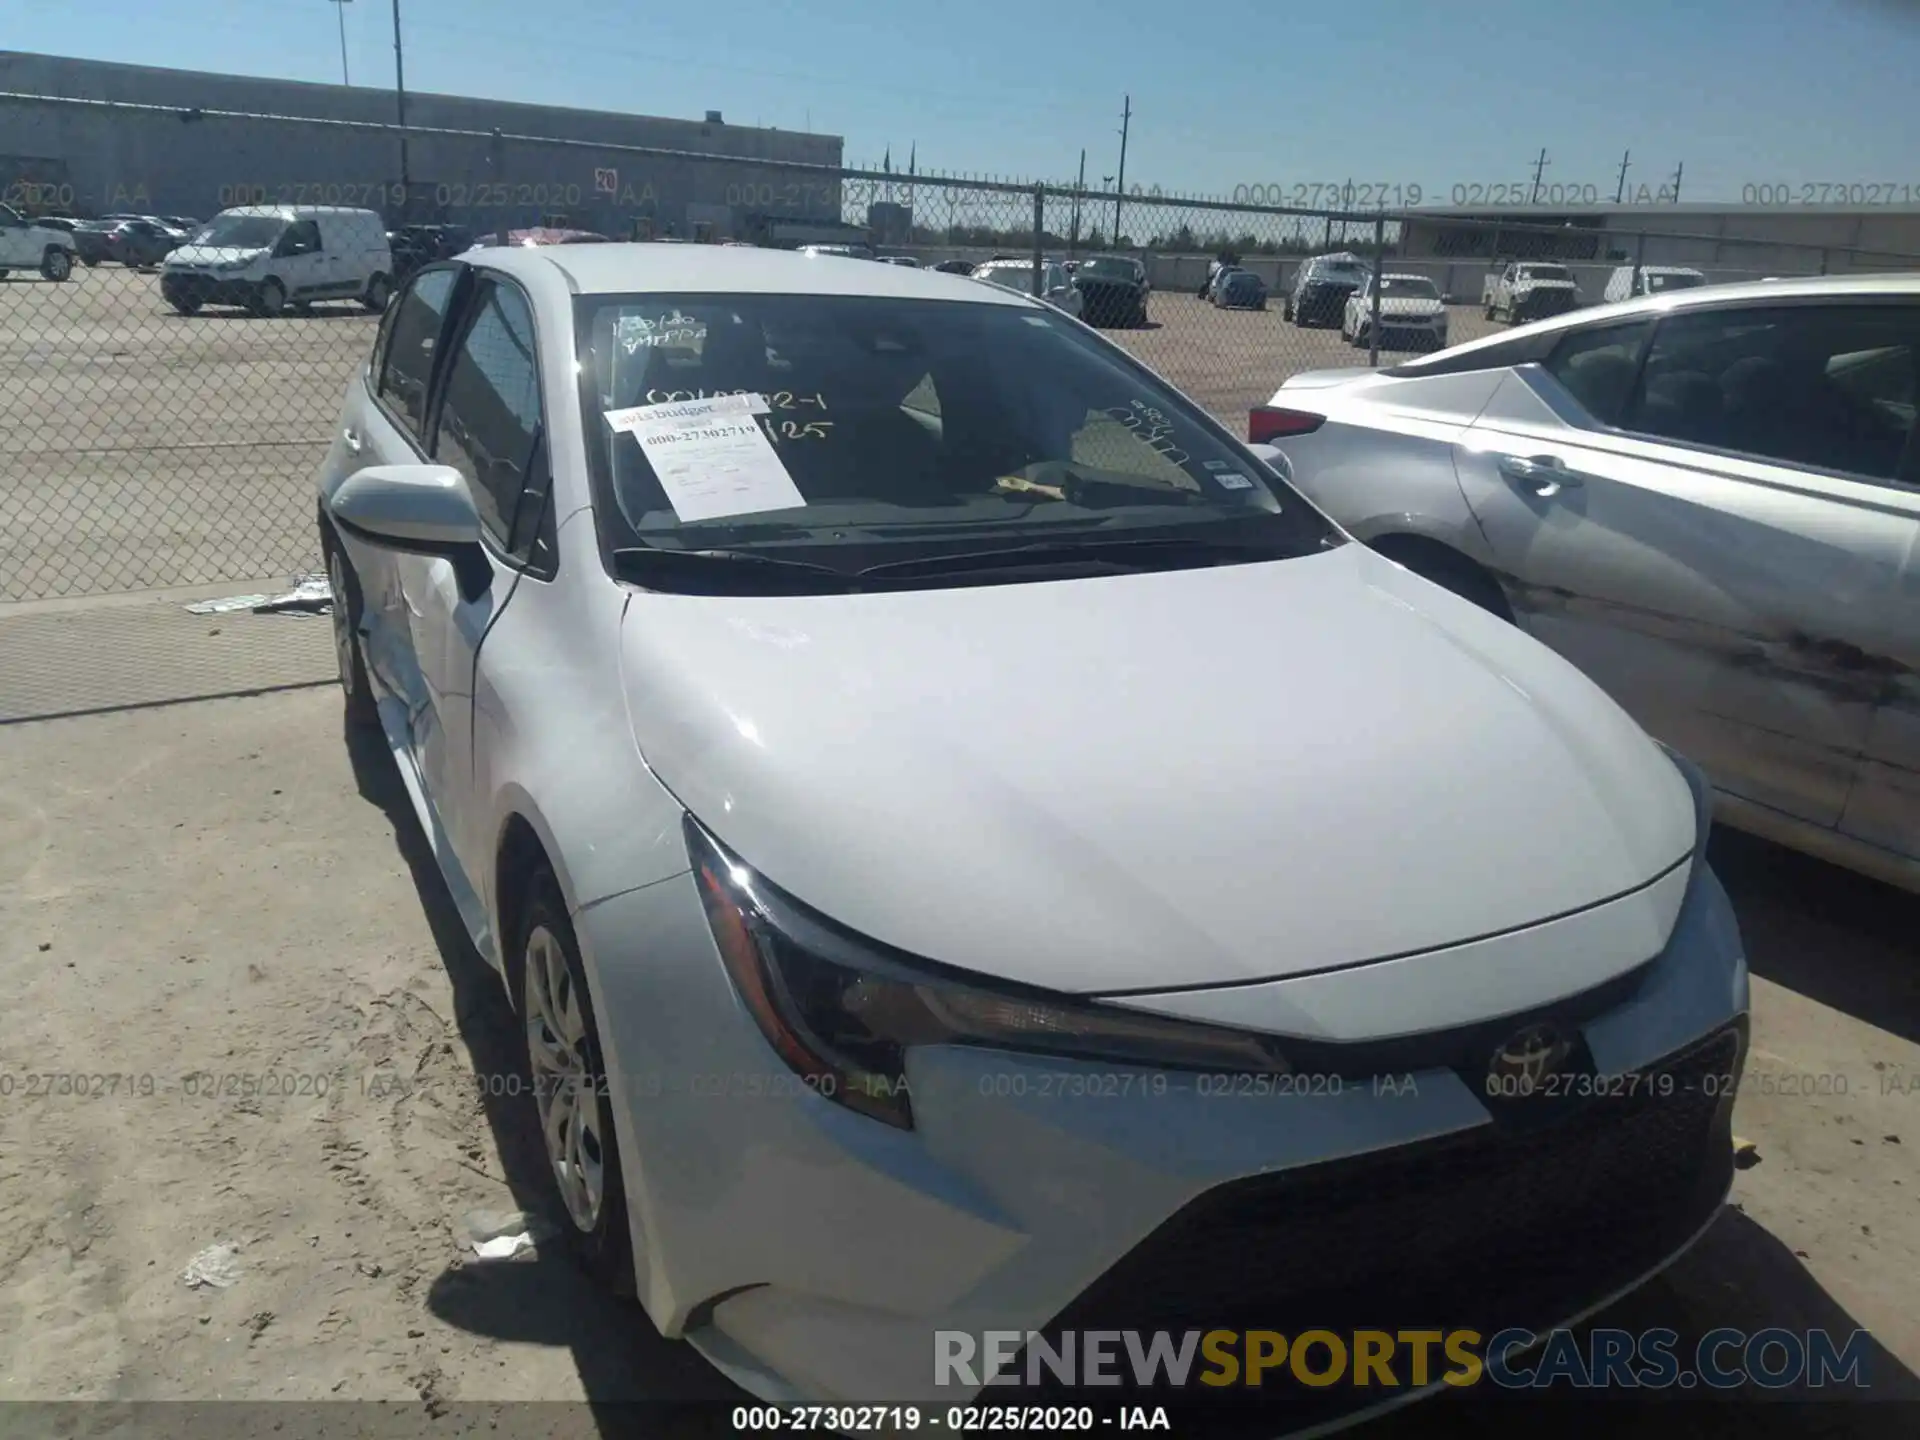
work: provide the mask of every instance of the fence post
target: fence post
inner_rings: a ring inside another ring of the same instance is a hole
[[[1382,279],[1385,261],[1384,217],[1383,213],[1376,216],[1374,231],[1374,266],[1370,295],[1369,338],[1369,365],[1377,368],[1379,353]]]
[[[1044,270],[1043,245],[1045,198],[1045,186],[1037,183],[1034,190],[1033,212],[1032,295],[1043,298],[1044,293],[1043,274]]]
[[[1634,270],[1628,290],[1628,299],[1643,292],[1644,281],[1644,260],[1647,236],[1644,230],[1637,233],[1634,263]]]
[[[505,158],[505,144],[501,130],[495,126],[490,137],[490,161],[493,178],[496,183],[495,193],[504,193],[499,184],[504,180]],[[509,244],[509,221],[503,216],[497,234],[497,245],[503,247]]]
[[[1829,251],[1826,247],[1822,247],[1819,252],[1820,256],[1819,275],[1826,276],[1829,272]]]

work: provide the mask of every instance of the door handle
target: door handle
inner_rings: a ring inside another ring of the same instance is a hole
[[[1542,498],[1550,498],[1567,489],[1579,488],[1584,482],[1584,477],[1568,469],[1560,457],[1548,455],[1528,457],[1501,454],[1497,461],[1500,473],[1509,480],[1525,486]]]
[[[351,427],[342,430],[342,440],[350,454],[359,455],[363,449],[363,441]]]

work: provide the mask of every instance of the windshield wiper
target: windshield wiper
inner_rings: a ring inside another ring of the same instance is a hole
[[[898,577],[1008,568],[1093,566],[1128,571],[1166,568],[1166,561],[1190,558],[1206,563],[1252,562],[1282,558],[1289,552],[1271,545],[1190,536],[1158,536],[1125,538],[1094,537],[1078,541],[1050,540],[880,563],[855,572],[854,578]]]
[[[616,548],[611,555],[625,576],[641,584],[663,583],[672,587],[690,580],[705,585],[731,572],[736,579],[746,570],[766,571],[766,577],[804,584],[811,589],[847,590],[852,587],[854,577],[839,569],[814,562],[732,549],[671,549],[643,546]]]

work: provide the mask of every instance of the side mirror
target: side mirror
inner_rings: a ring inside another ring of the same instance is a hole
[[[426,463],[367,467],[352,474],[335,489],[327,504],[330,515],[342,532],[367,544],[407,553],[445,558],[452,564],[463,595],[474,599],[491,585],[492,567],[480,543],[481,524],[464,476],[451,467]]]
[[[1281,450],[1269,443],[1251,443],[1247,448],[1281,478],[1290,483],[1292,479],[1291,466]]]

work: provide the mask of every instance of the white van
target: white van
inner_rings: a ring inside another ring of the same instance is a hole
[[[238,305],[260,315],[276,315],[289,305],[300,311],[319,300],[356,300],[372,311],[383,311],[392,290],[393,263],[382,218],[372,210],[316,206],[249,206],[223,210],[165,261],[160,279],[163,298],[181,314],[192,314],[205,304]]]
[[[1705,275],[1697,269],[1669,266],[1649,266],[1635,267],[1630,265],[1615,269],[1608,280],[1602,297],[1603,303],[1612,303],[1666,291],[1698,287],[1708,284]]]

